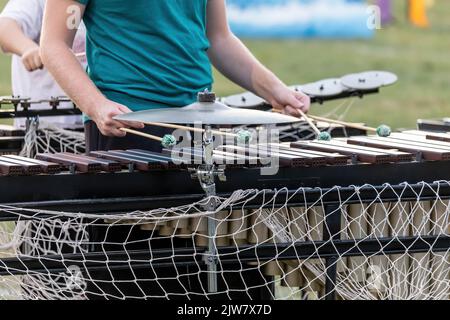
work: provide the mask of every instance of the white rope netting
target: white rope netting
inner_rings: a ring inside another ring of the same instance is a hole
[[[35,119],[31,119],[25,134],[23,147],[20,153],[21,156],[33,158],[37,153],[47,153],[68,152],[78,154],[85,153],[85,137],[84,133],[71,130],[64,129],[50,123],[40,122]]]
[[[290,193],[285,190],[238,190],[228,198],[214,197],[180,207],[115,214],[70,213],[1,206],[1,213],[15,218],[15,222],[0,222],[0,297],[4,299],[124,299],[128,298],[195,299],[326,299],[331,293],[326,289],[331,283],[338,299],[450,299],[450,248],[439,246],[440,241],[450,236],[450,200],[440,198],[438,191],[429,200],[423,201],[423,193],[431,187],[423,182],[423,188],[405,201],[403,194],[417,189],[405,184],[399,189],[387,184],[380,190],[371,186],[353,187],[344,194],[339,187],[325,190],[302,188]],[[377,196],[370,202],[359,197],[362,189],[376,191]],[[208,285],[212,275],[217,279],[218,286],[217,293],[209,292]],[[336,229],[330,234],[330,217],[338,214],[340,221]],[[325,199],[332,193],[339,196],[339,202],[331,208]],[[210,260],[208,244],[212,238],[218,253]],[[204,207],[212,200],[217,204],[217,210],[205,212]],[[320,195],[314,202],[307,201],[307,194],[313,190]],[[386,202],[381,201],[385,192],[393,193],[395,197]],[[217,265],[217,271],[211,272],[207,266],[211,261]],[[208,234],[208,225],[213,220],[214,231]]]

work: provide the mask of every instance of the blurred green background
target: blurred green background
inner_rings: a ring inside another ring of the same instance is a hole
[[[395,0],[395,23],[377,32],[375,38],[370,40],[243,40],[258,58],[288,84],[301,84],[331,77],[338,77],[350,73],[376,69],[388,70],[397,73],[400,79],[395,86],[382,89],[381,94],[366,97],[355,102],[345,119],[353,121],[365,122],[374,126],[384,122],[395,128],[414,128],[417,118],[436,118],[450,116],[450,1],[437,0],[429,12],[431,27],[427,29],[419,29],[411,26],[406,20],[406,1]],[[0,95],[11,95],[10,82],[10,56],[0,55]],[[216,73],[215,91],[221,96],[238,93],[244,91]],[[323,106],[313,105],[312,114],[324,114],[342,102],[333,102]],[[0,0],[0,7],[4,6],[6,0]]]

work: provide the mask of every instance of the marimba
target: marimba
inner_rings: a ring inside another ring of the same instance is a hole
[[[281,167],[318,167],[351,166],[374,164],[417,164],[430,161],[445,161],[450,160],[450,134],[446,134],[411,130],[400,133],[393,133],[390,137],[364,136],[356,136],[348,138],[336,138],[331,141],[302,141],[263,145],[264,144],[246,146],[226,145],[216,148],[214,158],[216,164],[243,169],[262,167],[265,159],[272,157],[279,158]],[[65,173],[99,173],[130,172],[139,171],[143,172],[176,169],[185,169],[199,161],[202,155],[201,151],[194,148],[184,148],[164,151],[159,153],[136,149],[130,150],[95,151],[87,155],[77,155],[68,153],[46,154],[39,154],[36,160],[10,155],[0,156],[2,175],[29,175]]]
[[[282,285],[300,288],[311,298],[325,296],[331,292],[324,280],[314,274],[313,270],[326,270],[327,277],[333,278],[332,263],[316,252],[318,246],[308,247],[311,243],[319,243],[321,250],[343,254],[335,265],[334,279],[356,274],[355,270],[366,268],[374,263],[390,271],[384,276],[391,276],[394,263],[412,269],[428,265],[436,271],[440,267],[434,264],[441,251],[446,251],[450,245],[448,234],[448,207],[445,201],[450,198],[450,186],[440,185],[437,181],[450,181],[450,135],[412,130],[394,134],[388,138],[368,136],[334,139],[330,141],[302,141],[264,145],[238,146],[222,146],[215,149],[214,160],[217,165],[225,165],[228,181],[216,183],[218,195],[225,197],[240,189],[272,190],[272,195],[283,189],[286,197],[275,197],[269,206],[281,209],[274,212],[266,208],[256,208],[263,201],[259,196],[246,203],[246,207],[220,211],[216,239],[220,254],[229,255],[229,259],[252,259],[240,250],[257,245],[282,245],[283,241],[266,223],[270,216],[279,233],[289,233],[295,240],[295,252],[287,250],[280,255],[275,249],[255,253],[265,276],[282,276]],[[0,193],[0,203],[27,208],[105,213],[105,223],[118,223],[107,219],[109,214],[155,208],[169,208],[202,200],[203,193],[197,182],[191,179],[187,171],[201,151],[189,148],[180,150],[164,150],[161,154],[140,150],[97,151],[88,155],[58,154],[41,154],[34,160],[13,156],[0,156],[0,186],[4,192]],[[188,219],[137,223],[140,231],[161,237],[193,240],[197,247],[194,252],[207,246],[207,218],[197,217]],[[262,176],[260,170],[271,157],[279,158],[280,169],[273,176]],[[348,240],[362,242],[358,250],[369,253],[376,248],[384,255],[375,255],[369,259],[354,252],[348,253]],[[430,288],[441,286],[447,275],[439,273],[440,282],[430,279]],[[351,187],[331,192],[335,186],[352,186],[361,186],[357,194]],[[415,258],[410,261],[399,253],[402,247]],[[382,297],[386,292],[381,289],[374,293],[374,297]],[[0,218],[4,221],[15,217],[6,213]],[[364,283],[364,276],[359,275],[353,281]],[[6,266],[14,267],[20,270],[20,266],[7,261]],[[57,262],[49,261],[47,267],[57,267]],[[433,187],[425,190],[421,182],[425,182]],[[414,282],[421,275],[413,270]],[[420,211],[411,201],[420,201]],[[337,222],[329,219],[339,212]],[[339,296],[346,299],[345,291],[339,291]],[[405,190],[401,183],[408,183],[411,187]],[[306,187],[301,194],[296,191],[300,187]],[[384,184],[389,184],[392,189],[384,190]],[[332,203],[340,203],[338,212]],[[273,261],[275,253],[281,262]],[[308,266],[303,265],[300,261],[308,261]],[[427,252],[432,247],[436,254]],[[340,236],[331,243],[336,234]],[[286,198],[291,200],[286,206]]]

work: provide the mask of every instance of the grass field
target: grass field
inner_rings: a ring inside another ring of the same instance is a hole
[[[410,26],[405,19],[405,1],[396,0],[396,22],[391,26],[379,31],[373,40],[295,40],[290,41],[268,40],[249,40],[245,42],[258,58],[282,78],[287,84],[299,84],[360,71],[375,69],[385,69],[397,73],[400,79],[399,83],[392,87],[383,89],[380,95],[371,96],[356,102],[346,119],[365,122],[374,125],[385,123],[395,127],[414,127],[417,118],[429,118],[450,116],[450,42],[448,38],[450,31],[450,1],[438,0],[429,13],[432,27],[428,29],[418,29]],[[9,57],[3,55],[0,59],[0,95],[10,94],[9,71]],[[228,95],[243,91],[216,73],[215,89],[219,95]],[[325,106],[315,106],[312,112],[318,114],[335,107],[337,103],[330,103]],[[6,0],[0,0],[0,6],[2,7]]]

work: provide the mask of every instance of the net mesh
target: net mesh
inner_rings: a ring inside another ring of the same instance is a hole
[[[30,119],[28,127],[25,134],[23,147],[20,153],[21,156],[28,157],[33,157],[40,153],[44,153],[69,152],[77,154],[81,154],[85,152],[85,138],[84,133],[71,130],[64,129],[50,123],[40,122],[36,119]]]
[[[450,234],[449,214],[450,202],[440,197],[438,192],[424,202],[422,192],[431,188],[424,182],[422,190],[404,183],[400,189],[387,184],[380,189],[368,186],[346,188],[345,195],[342,188],[320,189],[300,188],[294,192],[283,190],[238,190],[227,198],[211,197],[185,206],[163,209],[115,214],[75,213],[50,211],[1,206],[3,221],[0,225],[0,298],[5,299],[148,299],[324,299],[335,293],[338,299],[450,299],[450,248],[438,246],[440,239],[447,239]],[[361,189],[377,191],[371,202],[360,197]],[[216,292],[210,292],[207,284],[215,278],[218,284]],[[332,206],[325,200],[331,193],[339,197]],[[310,202],[307,195],[312,190],[321,196]],[[213,200],[217,210],[206,212],[204,208]],[[387,192],[395,194],[389,201],[382,201],[382,195]],[[214,240],[215,255],[211,255],[208,245],[210,239]],[[403,193],[416,190],[412,198],[404,199]],[[208,225],[213,225],[212,232],[208,232]]]

